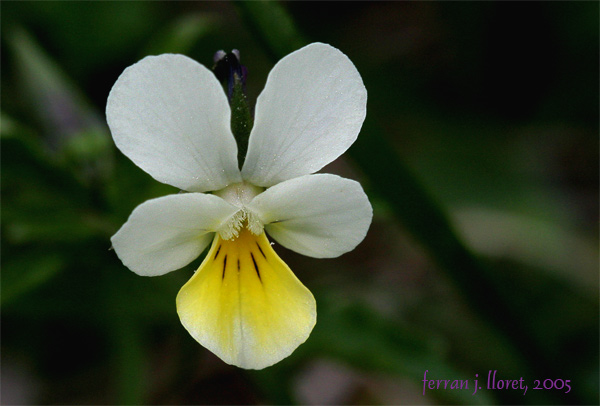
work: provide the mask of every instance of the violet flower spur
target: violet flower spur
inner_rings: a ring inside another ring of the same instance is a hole
[[[356,140],[366,114],[367,91],[354,65],[342,52],[326,44],[313,43],[286,56],[274,66],[256,103],[254,124],[250,133],[247,152],[241,171],[238,166],[237,147],[230,125],[231,110],[222,87],[211,71],[186,56],[170,54],[147,57],[123,71],[109,94],[106,111],[108,123],[116,146],[138,166],[157,180],[189,192],[151,199],[136,207],[127,221],[111,239],[115,251],[125,265],[138,275],[157,276],[181,268],[199,256],[212,241],[211,248],[197,271],[177,295],[177,310],[183,325],[196,340],[227,363],[250,369],[262,369],[287,357],[307,339],[316,322],[316,304],[313,296],[274,251],[264,232],[286,248],[318,259],[336,257],[355,248],[364,239],[372,218],[372,208],[360,184],[333,174],[313,174],[341,155]]]

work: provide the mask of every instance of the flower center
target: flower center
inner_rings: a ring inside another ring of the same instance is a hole
[[[254,197],[264,191],[264,189],[245,182],[241,182],[230,185],[223,189],[214,192],[212,193],[221,198],[240,209],[235,213],[221,225],[217,231],[223,240],[230,240],[238,237],[241,228],[247,228],[253,234],[259,236],[263,231],[263,226],[258,216],[247,208],[246,204],[250,202]]]

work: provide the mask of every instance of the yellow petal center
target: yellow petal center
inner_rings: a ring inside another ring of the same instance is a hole
[[[236,239],[223,240],[217,233],[209,252],[196,273],[182,288],[177,297],[177,310],[183,325],[197,341],[228,363],[250,369],[260,369],[271,365],[290,355],[297,347],[307,339],[316,322],[316,303],[311,293],[295,276],[290,269],[273,250],[264,232],[257,237],[244,226]]]

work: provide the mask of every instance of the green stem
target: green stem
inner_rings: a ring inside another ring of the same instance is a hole
[[[231,129],[237,143],[238,149],[238,161],[240,169],[242,168],[248,147],[248,142],[253,123],[252,115],[249,108],[246,95],[243,89],[242,79],[236,74],[234,74],[233,94],[230,101],[231,111]]]
[[[246,71],[244,66],[240,64],[239,56],[239,52],[235,50],[227,54],[222,51],[217,52],[215,64],[213,71],[218,79],[225,84],[226,93],[229,101],[231,112],[231,117],[230,126],[238,147],[238,164],[240,169],[242,168],[245,158],[248,146],[248,142],[253,123],[253,118],[250,110],[245,92],[245,81]]]

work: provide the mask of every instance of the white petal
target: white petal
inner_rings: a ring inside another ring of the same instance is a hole
[[[237,163],[237,147],[230,129],[230,109],[224,92],[218,81],[208,69],[184,55],[165,54],[159,56],[149,56],[126,69],[118,79],[108,97],[106,112],[108,124],[117,147],[137,165],[157,180],[185,190],[199,192],[220,189],[233,182],[241,180]]]
[[[216,229],[238,209],[217,196],[198,193],[190,193],[165,196],[147,201],[136,207],[127,221],[111,239],[114,248],[121,261],[135,273],[145,276],[157,276],[183,267],[199,256],[211,240]]]
[[[270,186],[285,180],[315,172],[341,155],[356,140],[366,114],[367,93],[360,76],[352,62],[340,51],[326,44],[314,43],[290,54],[278,62],[269,74],[265,88],[258,98],[255,111],[255,122],[250,136],[248,150],[242,171],[243,178],[251,183],[262,186]]]
[[[268,189],[248,204],[248,208],[256,213],[265,226],[267,233],[285,247],[302,254],[319,258],[336,257],[355,248],[364,239],[372,219],[372,208],[361,186],[358,182],[329,174],[308,175],[283,182]]]

